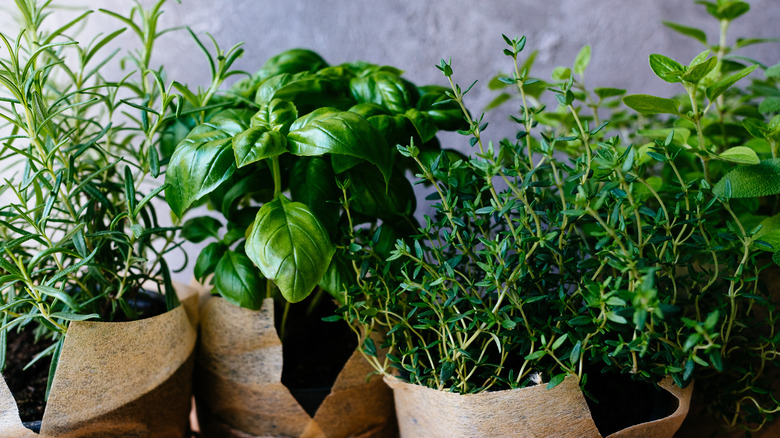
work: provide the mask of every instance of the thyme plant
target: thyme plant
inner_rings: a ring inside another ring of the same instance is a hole
[[[583,81],[591,50],[582,50],[572,68],[558,69],[542,90],[529,72],[531,61],[520,58],[527,40],[505,38],[513,73],[498,80],[512,87],[522,104],[511,117],[518,125],[516,136],[496,143],[486,140],[484,116],[472,117],[463,98],[472,87],[462,88],[455,82],[451,61],[437,65],[452,86],[447,97],[461,107],[473,153],[464,159],[444,153],[427,163],[414,143],[398,150],[416,162],[418,179],[432,185],[433,212],[412,238],[398,241],[390,251],[382,226],[353,231],[353,265],[358,285],[345,291],[344,317],[358,333],[364,354],[377,371],[432,388],[463,393],[522,387],[543,382],[550,388],[575,374],[584,387],[589,373],[613,371],[654,382],[669,374],[680,387],[697,379],[717,401],[712,408],[729,423],[758,428],[780,408],[772,393],[778,350],[776,299],[771,293],[768,272],[776,272],[777,247],[770,242],[775,233],[780,174],[773,157],[773,114],[756,94],[772,95],[773,71],[767,68],[767,79],[744,89],[734,85],[762,65],[742,66],[702,53],[688,67],[672,64],[659,55],[651,56],[651,66],[660,77],[683,83],[691,110],[684,112],[679,101],[647,95],[624,96],[625,104],[649,117],[635,118],[619,107],[624,90],[605,88],[589,91]],[[378,347],[368,335],[375,330],[385,334],[385,342]],[[559,108],[551,111],[540,103],[553,96]],[[617,134],[651,143],[627,144]],[[706,7],[718,12],[729,2],[718,2]],[[609,115],[617,116],[616,129],[610,132]],[[716,118],[706,115],[710,108],[719,110]]]

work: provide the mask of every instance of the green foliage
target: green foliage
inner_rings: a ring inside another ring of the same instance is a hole
[[[469,157],[428,152],[415,141],[397,148],[403,157],[416,163],[416,178],[432,186],[432,212],[411,237],[398,239],[388,257],[384,252],[381,236],[386,226],[354,229],[351,247],[356,284],[349,288],[343,316],[364,340],[374,330],[385,333],[386,360],[376,356],[376,346],[362,343],[364,355],[379,372],[396,374],[409,382],[448,391],[467,393],[532,385],[537,373],[550,388],[572,373],[585,381],[587,370],[616,371],[654,382],[669,374],[681,387],[696,379],[696,389],[724,424],[759,427],[780,409],[771,392],[779,370],[777,296],[772,294],[771,277],[777,276],[779,195],[777,116],[770,98],[777,96],[778,79],[772,70],[748,86],[746,77],[760,67],[724,60],[731,47],[708,47],[686,66],[663,55],[651,55],[650,68],[665,82],[679,83],[686,95],[672,99],[639,94],[622,97],[626,91],[612,88],[588,89],[583,81],[591,50],[583,48],[572,67],[558,67],[542,92],[530,91],[540,80],[530,77],[528,63],[519,59],[526,38],[504,38],[514,72],[491,81],[491,88],[503,90],[493,107],[516,96],[521,102],[519,111],[509,116],[518,124],[515,138],[492,142],[483,138],[487,122],[465,111],[464,92],[455,81],[451,63],[443,59],[437,67],[450,83],[449,100],[462,107],[469,128],[459,131],[474,149]],[[744,2],[722,1],[703,4],[722,24],[748,11]],[[705,33],[678,24],[668,26],[706,44]],[[560,108],[551,111],[541,103],[555,98]]]
[[[172,85],[150,61],[156,37],[169,30],[159,28],[157,20],[165,0],[159,0],[148,9],[135,5],[127,16],[108,11],[102,13],[121,22],[122,28],[102,34],[87,44],[77,43],[70,32],[85,23],[93,12],[87,11],[60,27],[49,27],[50,2],[16,1],[22,29],[14,39],[1,32],[0,83],[0,130],[7,135],[0,140],[1,191],[4,197],[0,210],[0,302],[3,322],[0,337],[7,340],[7,331],[32,325],[41,341],[55,342],[44,354],[52,354],[51,375],[56,367],[59,350],[70,321],[130,319],[142,317],[132,303],[143,289],[164,294],[168,309],[178,305],[163,255],[176,248],[174,229],[161,226],[153,202],[159,201],[161,188],[155,179],[164,165],[163,153],[166,131],[180,102],[171,91]],[[121,52],[122,59],[104,48],[124,31],[139,37],[138,47]],[[108,78],[108,68],[127,64],[131,67],[118,82]],[[194,239],[213,231],[203,222],[187,228]],[[0,340],[0,357],[5,358],[5,342]]]
[[[313,290],[327,270],[335,250],[332,246],[327,232],[308,206],[298,202],[291,202],[283,195],[279,195],[276,199],[263,205],[260,209],[254,222],[247,231],[246,252],[248,256],[260,270],[264,276],[274,282],[286,300],[294,303],[302,300]]]
[[[302,301],[319,286],[341,299],[341,286],[353,281],[339,272],[351,227],[388,220],[413,228],[414,192],[401,167],[395,165],[395,145],[414,139],[432,150],[439,150],[435,135],[439,129],[458,129],[462,124],[460,109],[448,103],[445,88],[432,86],[419,88],[402,77],[399,69],[359,62],[329,66],[318,54],[299,48],[273,56],[259,71],[225,91],[213,94],[220,107],[193,112],[198,124],[179,142],[171,157],[166,178],[166,199],[179,219],[194,205],[205,202],[221,213],[219,229],[226,228],[224,236],[209,232],[212,240],[196,259],[196,277],[202,281],[212,274],[216,292],[237,304],[255,309],[265,296],[280,296],[289,302]],[[193,95],[193,105],[209,108],[206,98]],[[184,237],[194,241],[206,235],[188,232]],[[257,270],[250,276],[245,261],[250,259]],[[246,287],[264,279],[265,288]],[[216,84],[233,72],[228,71],[212,81]],[[342,207],[351,203],[352,216]]]

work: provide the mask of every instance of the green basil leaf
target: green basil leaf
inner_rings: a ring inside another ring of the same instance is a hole
[[[416,207],[413,187],[400,171],[394,170],[387,186],[383,183],[382,178],[372,167],[362,163],[349,171],[349,176],[351,183],[347,190],[351,199],[350,206],[353,210],[366,216],[390,220],[399,216],[407,216],[412,214]]]
[[[368,118],[369,123],[385,138],[387,144],[391,149],[397,145],[408,145],[413,137],[416,143],[420,145],[422,140],[418,133],[418,131],[413,124],[412,120],[405,115],[378,115]],[[426,129],[425,123],[431,121],[429,120],[419,120],[418,122],[422,124],[421,129]],[[433,134],[435,135],[436,126],[427,126],[428,129],[433,129]],[[338,169],[336,173],[340,173]]]
[[[290,126],[298,117],[298,111],[293,102],[280,99],[275,99],[267,104],[263,104],[258,112],[252,116],[251,123],[252,127],[265,125],[271,129],[278,131],[285,134],[289,131]]]
[[[267,202],[273,198],[273,178],[267,166],[256,165],[242,170],[251,170],[237,178],[239,172],[225,182],[219,189],[219,196],[214,196],[218,191],[213,192],[210,196],[210,200],[222,213],[228,220],[233,220],[232,215],[234,212],[234,208],[240,200],[252,195],[252,199],[261,202]]]
[[[416,100],[416,90],[406,81],[399,76],[389,72],[381,71],[370,75],[362,77],[358,77],[351,79],[349,84],[352,95],[359,103],[375,103],[386,108],[390,111],[396,113],[404,113],[407,109],[411,108]]]
[[[264,159],[275,157],[287,152],[287,144],[286,137],[281,132],[271,129],[267,126],[254,126],[236,135],[233,140],[233,149],[237,166],[240,168]]]
[[[284,51],[268,59],[261,69],[271,72],[273,74],[288,73],[311,72],[319,70],[328,66],[328,63],[317,53],[307,49],[301,49],[297,48]]]
[[[171,156],[175,150],[176,147],[196,125],[196,119],[191,116],[183,116],[176,118],[166,124],[160,135],[160,158],[167,158]]]
[[[219,230],[222,226],[222,223],[218,220],[209,216],[200,216],[188,220],[183,224],[181,232],[181,237],[193,243],[198,243],[210,237],[217,238],[219,237]]]
[[[255,102],[261,106],[270,103],[276,99],[293,102],[299,112],[305,113],[319,107],[330,106],[341,108],[346,108],[355,104],[353,99],[346,97],[348,92],[346,85],[343,81],[318,76],[306,73],[300,73],[295,75],[283,74],[271,77],[261,84],[257,92]]]
[[[372,117],[382,115],[390,115],[390,112],[385,108],[375,103],[367,103],[362,103],[355,105],[347,110],[358,114],[367,119],[369,119]]]
[[[331,161],[332,169],[335,174],[340,174],[354,167],[363,161],[355,157],[343,155],[331,155]]]
[[[355,274],[353,269],[348,260],[338,256],[334,256],[331,261],[330,265],[318,284],[319,287],[326,291],[335,299],[343,304],[344,300],[345,289],[355,283]]]
[[[274,281],[284,298],[291,302],[298,302],[307,297],[317,285],[325,273],[335,252],[325,228],[305,204],[290,201],[282,195],[270,202],[263,205],[258,213],[254,222],[247,232],[246,252],[249,257],[266,277]]]
[[[739,80],[753,72],[759,65],[752,65],[721,79],[717,82],[707,88],[706,93],[707,97],[710,101],[714,101],[719,96]]]
[[[636,95],[631,95],[623,97],[623,102],[629,107],[640,113],[645,115],[658,114],[668,114],[679,115],[679,102],[675,100],[648,95],[640,94]]]
[[[448,88],[437,86],[427,86],[419,88],[420,97],[417,104],[417,109],[426,113],[432,117],[433,121],[439,129],[451,131],[468,128],[461,108],[456,102],[446,95]]]
[[[393,161],[393,156],[384,138],[367,120],[355,113],[347,111],[335,111],[331,108],[321,108],[308,115],[298,119],[292,126],[287,138],[290,152],[300,156],[316,156],[327,154],[347,155],[364,160],[378,167],[386,182],[389,182]]]
[[[231,303],[248,309],[259,310],[265,295],[265,283],[257,273],[257,270],[249,258],[239,253],[227,250],[216,265],[213,282],[215,288],[220,295]]]
[[[340,210],[339,200],[342,194],[336,185],[334,172],[327,160],[320,157],[302,157],[294,163],[290,176],[290,193],[293,200],[307,205],[329,232],[334,232],[339,218]]]
[[[215,122],[210,122],[199,125],[179,144],[170,161],[166,174],[166,182],[165,197],[173,212],[180,218],[192,203],[215,189],[236,170],[236,165],[232,147],[233,136],[247,129],[246,123],[242,121],[222,119]]]
[[[731,190],[731,198],[753,198],[780,194],[780,158],[762,160],[759,164],[739,166],[728,173],[719,181],[713,186],[713,193],[719,196],[726,196],[727,192],[727,183]]]
[[[649,63],[651,68],[656,75],[664,81],[672,83],[681,82],[681,77],[685,70],[682,64],[672,59],[660,54],[651,54],[649,58]]]
[[[432,116],[413,108],[408,109],[404,115],[410,120],[422,142],[422,143],[426,143],[435,137],[437,129]],[[408,143],[408,139],[403,143],[396,143],[399,144],[405,145]]]
[[[731,162],[743,164],[748,164],[752,165],[759,164],[760,160],[758,156],[754,150],[748,147],[742,146],[736,146],[738,147],[733,147],[723,152],[717,156],[720,159]]]
[[[226,245],[221,242],[212,242],[201,250],[196,260],[194,267],[194,276],[198,281],[203,282],[207,276],[214,272],[218,263],[228,249]]]

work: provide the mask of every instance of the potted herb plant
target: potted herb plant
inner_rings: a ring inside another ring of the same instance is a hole
[[[37,422],[43,436],[181,436],[188,430],[196,328],[197,305],[194,294],[181,305],[176,291],[186,297],[186,288],[173,288],[164,255],[177,247],[173,228],[161,226],[154,203],[163,188],[153,186],[162,165],[158,151],[160,128],[171,115],[174,98],[160,72],[148,63],[156,38],[162,31],[156,26],[164,0],[147,9],[136,5],[128,16],[102,11],[127,26],[81,44],[68,34],[94,12],[86,11],[60,27],[48,27],[49,2],[16,1],[22,31],[14,38],[0,32],[3,53],[0,59],[0,116],[3,135],[0,151],[3,178],[0,184],[0,302],[0,358],[2,407],[0,431],[3,436],[33,436],[20,420]],[[141,37],[142,50],[128,54],[134,71],[118,81],[109,80],[107,72],[118,60],[118,53],[103,49],[128,28]],[[18,414],[15,399],[40,403]],[[29,375],[22,368],[43,373]]]
[[[743,248],[741,258],[744,270],[723,288],[701,294],[695,305],[697,312],[714,312],[720,317],[711,342],[719,347],[697,363],[709,367],[697,374],[697,394],[693,402],[697,412],[681,432],[685,437],[728,429],[739,436],[746,430],[772,435],[776,432],[760,430],[777,416],[778,404],[772,394],[777,386],[777,360],[773,352],[777,350],[775,310],[778,298],[776,293],[778,269],[769,259],[780,262],[779,250],[778,203],[780,191],[780,162],[778,158],[779,110],[777,100],[780,66],[770,66],[739,56],[737,50],[752,44],[777,42],[773,40],[741,38],[727,46],[727,32],[732,21],[750,11],[750,5],[741,1],[702,2],[709,15],[718,20],[720,30],[716,44],[709,44],[705,31],[675,23],[664,23],[671,28],[702,43],[706,50],[686,65],[659,54],[650,55],[650,66],[659,78],[667,82],[680,84],[685,93],[672,99],[641,95],[625,97],[625,103],[644,115],[637,139],[667,135],[673,126],[678,176],[666,174],[663,178],[678,178],[683,187],[695,184],[699,179],[712,186],[712,193],[727,200],[720,218],[709,219],[721,229],[726,244]],[[723,259],[713,257],[704,270],[714,278],[723,274],[718,263]],[[697,332],[690,337],[707,336]]]
[[[598,109],[608,109],[625,90],[601,88],[589,93],[581,79],[591,55],[587,47],[579,54],[572,69],[557,69],[547,90],[553,93],[562,111],[547,111],[540,103],[539,84],[517,60],[526,40],[505,38],[514,62],[513,75],[499,80],[516,88],[522,102],[519,113],[511,116],[520,125],[515,139],[494,143],[483,140],[484,120],[470,117],[463,103],[464,91],[451,80],[452,64],[442,61],[438,68],[452,81],[448,97],[462,107],[470,129],[462,131],[478,151],[468,158],[453,160],[444,153],[430,164],[420,161],[420,151],[414,144],[398,149],[419,164],[418,177],[435,186],[433,213],[412,240],[399,240],[387,258],[381,228],[354,232],[358,285],[346,293],[345,316],[361,338],[361,350],[394,389],[401,436],[456,436],[525,434],[529,436],[673,436],[687,411],[692,379],[714,372],[740,373],[738,344],[749,342],[759,363],[767,364],[774,356],[760,353],[771,344],[774,304],[759,273],[770,267],[762,250],[772,246],[755,237],[761,227],[748,233],[733,210],[737,191],[761,205],[778,192],[747,193],[751,184],[773,185],[775,170],[736,168],[719,182],[708,179],[706,165],[691,179],[691,157],[679,142],[676,120],[656,119],[655,124],[672,128],[646,146],[623,145],[618,137],[607,138],[608,124],[599,120]],[[693,111],[685,115],[674,100],[642,95],[625,96],[625,104],[646,114],[671,113],[685,119],[700,133],[697,152],[731,162],[751,153],[740,148],[717,151],[702,139],[699,89],[715,101],[755,67],[728,75],[707,77],[720,63],[705,52],[686,68],[668,68],[686,83]],[[625,414],[642,410],[636,398],[610,405],[609,386],[623,393],[631,382],[614,384],[623,374],[655,384],[659,382],[680,401],[661,401],[660,410],[636,421]],[[636,134],[644,122],[616,110],[620,131]],[[386,332],[385,357],[376,357],[377,345],[368,335],[378,328]],[[759,320],[763,327],[752,333],[753,322]],[[587,403],[577,388],[581,386],[591,402]],[[422,409],[438,400],[439,409]],[[772,408],[762,405],[761,414],[769,415]],[[753,174],[750,183],[738,174]]]
[[[460,123],[460,111],[452,105],[433,106],[444,98],[442,87],[418,87],[404,79],[396,68],[359,62],[330,66],[317,53],[297,48],[271,57],[260,70],[219,95],[206,91],[188,98],[193,106],[208,107],[212,96],[216,96],[215,110],[200,113],[193,130],[175,147],[166,176],[166,198],[176,216],[181,217],[194,205],[207,204],[215,214],[191,217],[183,223],[183,235],[194,242],[209,242],[195,261],[195,277],[212,285],[212,292],[224,298],[208,300],[203,309],[196,389],[201,430],[214,436],[279,434],[291,437],[314,433],[335,437],[359,433],[388,434],[393,427],[391,394],[379,378],[365,382],[370,368],[355,350],[354,338],[346,324],[322,323],[322,318],[332,319],[342,285],[353,283],[348,260],[343,257],[351,227],[379,222],[392,223],[399,236],[414,229],[415,192],[403,173],[403,163],[396,161],[394,145],[414,140],[431,150],[439,150],[435,135],[438,129],[451,129]],[[217,85],[228,75],[226,66],[210,57]],[[231,55],[216,58],[233,60]]]

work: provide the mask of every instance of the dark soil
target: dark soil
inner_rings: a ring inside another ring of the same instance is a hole
[[[677,408],[678,403],[675,397],[666,391],[650,383],[632,379],[629,375],[608,373],[604,374],[595,371],[588,374],[587,381],[585,386],[586,398],[591,414],[600,433],[605,436],[631,426],[663,418],[673,413]]]
[[[283,360],[282,383],[290,389],[292,393],[308,413],[313,416],[322,401],[328,394],[342,368],[357,347],[357,337],[344,321],[330,322],[322,321],[322,318],[334,315],[337,307],[327,294],[318,301],[311,314],[307,314],[310,302],[315,299],[314,294],[305,300],[290,306],[283,342]],[[285,303],[276,302],[275,317],[277,332],[281,333],[281,322]]]
[[[42,339],[37,343],[34,342],[33,325],[29,324],[25,329],[18,333],[14,329],[8,333],[6,364],[3,376],[17,403],[22,422],[38,421],[42,419],[45,406],[45,393],[51,356],[40,359],[32,366],[26,370],[22,370],[36,355],[51,345],[50,341]]]

